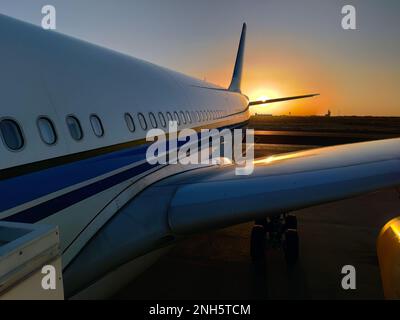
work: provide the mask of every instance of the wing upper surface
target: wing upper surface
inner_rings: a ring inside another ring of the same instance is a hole
[[[199,231],[231,225],[267,216],[271,214],[287,212],[315,205],[351,197],[361,194],[385,188],[400,185],[400,139],[385,140],[323,148],[278,155],[255,160],[253,174],[249,176],[235,176],[235,166],[203,168],[169,178],[153,186],[155,191],[159,188],[175,188],[168,210],[169,224],[173,232],[179,234],[187,234]]]

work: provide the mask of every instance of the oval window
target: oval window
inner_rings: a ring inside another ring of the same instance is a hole
[[[157,128],[158,126],[156,119],[153,113],[149,113],[149,116],[151,124],[153,128]]]
[[[167,116],[168,122],[172,122],[173,120],[173,118],[170,112],[167,112]]]
[[[186,112],[186,116],[188,120],[189,123],[192,123],[192,119],[190,114],[187,110]]]
[[[147,130],[147,122],[143,114],[141,113],[139,113],[138,116],[139,121],[140,125],[143,130]]]
[[[196,111],[196,114],[197,122],[200,122],[201,120],[201,119],[200,115],[198,111]]]
[[[102,123],[100,119],[97,115],[91,115],[90,120],[91,124],[94,134],[98,137],[102,137],[104,134],[104,129]]]
[[[51,145],[55,144],[57,140],[57,137],[53,123],[49,119],[45,117],[40,117],[42,118],[39,118],[37,123],[41,139],[42,139],[45,144]]]
[[[82,140],[83,136],[83,132],[79,121],[76,117],[72,116],[68,116],[66,120],[70,133],[71,137],[75,140],[78,141]]]
[[[185,115],[183,111],[180,112],[180,117],[183,124],[186,124],[187,122]]]
[[[0,129],[3,140],[6,146],[10,149],[16,151],[16,150],[20,150],[24,145],[24,141],[23,137],[22,132],[18,124],[14,121],[9,119],[5,119],[0,122]]]
[[[134,132],[136,128],[135,129],[135,124],[133,119],[131,115],[129,113],[125,113],[125,121],[129,131]]]
[[[158,113],[158,114],[160,122],[162,126],[162,127],[166,127],[166,121],[163,113],[161,112]]]
[[[174,112],[174,119],[177,123],[179,126],[181,124],[179,116],[177,112]]]
[[[191,118],[192,122],[196,122],[196,116],[195,111],[191,111]]]

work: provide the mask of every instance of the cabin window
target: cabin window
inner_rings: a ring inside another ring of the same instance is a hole
[[[125,121],[129,131],[134,132],[136,129],[134,121],[132,117],[129,113],[125,113],[124,117],[125,119]]]
[[[39,118],[37,123],[40,135],[41,138],[43,142],[49,145],[52,145],[56,143],[57,139],[57,137],[55,129],[53,124],[50,119],[49,119],[45,117],[40,117],[42,118]]]
[[[172,122],[173,120],[173,118],[170,112],[167,112],[167,116],[168,122]]]
[[[190,114],[187,110],[186,112],[186,116],[188,120],[189,123],[192,123],[192,119]]]
[[[163,113],[161,112],[158,113],[160,124],[161,122],[162,127],[166,127],[166,121]]]
[[[174,119],[177,123],[179,126],[181,123],[179,116],[177,112],[174,112]]]
[[[147,130],[148,127],[147,122],[143,114],[141,113],[139,113],[138,116],[139,121],[140,125],[143,130]]]
[[[185,115],[183,111],[180,112],[180,117],[183,124],[186,124],[187,122]]]
[[[22,132],[19,126],[15,121],[9,119],[5,119],[0,122],[0,127],[1,135],[6,146],[10,149],[14,151],[20,150],[24,145],[24,141],[23,137]]]
[[[201,120],[200,114],[197,110],[196,113],[196,117],[198,122],[202,121]]]
[[[149,116],[151,124],[153,128],[157,128],[158,126],[156,119],[153,113],[149,113]]]
[[[97,115],[91,115],[90,118],[91,125],[94,133],[97,137],[101,137],[104,136],[104,129],[102,123],[100,119]]]
[[[191,111],[191,120],[192,122],[196,122],[196,116],[195,111]]]
[[[72,116],[68,116],[66,120],[68,128],[70,132],[71,137],[75,140],[78,141],[82,140],[83,136],[83,133],[82,128],[79,121],[76,117]]]

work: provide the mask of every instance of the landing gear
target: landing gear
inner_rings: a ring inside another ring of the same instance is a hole
[[[251,237],[250,253],[253,261],[255,262],[264,260],[267,248],[282,248],[284,252],[286,260],[289,265],[293,265],[297,262],[299,255],[299,238],[297,230],[297,218],[293,215],[285,214],[283,215],[275,216],[262,220],[257,220],[252,230]]]
[[[251,234],[251,244],[250,253],[253,261],[259,261],[265,258],[266,243],[265,239],[266,233],[264,228],[262,225],[258,225],[256,224],[253,228]]]
[[[286,260],[286,261],[289,265],[293,265],[297,262],[299,255],[299,238],[297,230],[294,230],[290,229],[285,232],[285,239],[283,244],[283,248]]]

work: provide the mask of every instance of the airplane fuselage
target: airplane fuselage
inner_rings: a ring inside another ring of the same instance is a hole
[[[248,100],[245,96],[125,55],[58,34],[40,29],[0,15],[1,54],[0,65],[1,108],[0,123],[4,121],[0,151],[0,220],[16,222],[53,224],[59,226],[64,269],[70,264],[98,231],[131,200],[149,185],[166,177],[190,169],[183,166],[161,166],[147,164],[145,156],[148,144],[145,139],[147,131],[152,128],[166,129],[167,121],[178,121],[178,131],[188,127],[199,131],[203,128],[233,128],[246,126],[249,117]]]

